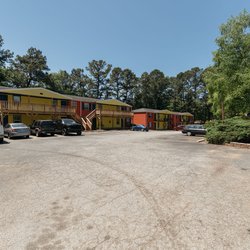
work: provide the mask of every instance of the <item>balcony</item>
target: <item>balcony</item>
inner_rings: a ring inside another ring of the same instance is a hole
[[[133,115],[133,113],[129,111],[115,111],[103,110],[97,109],[96,111],[96,115],[99,116],[104,116],[119,117],[132,117]]]
[[[75,113],[76,109],[71,107],[65,107],[53,106],[41,104],[27,104],[13,103],[3,102],[4,101],[0,102],[0,111],[4,114],[9,114],[13,113],[18,114],[25,114],[29,113],[36,114],[58,114],[67,115]]]

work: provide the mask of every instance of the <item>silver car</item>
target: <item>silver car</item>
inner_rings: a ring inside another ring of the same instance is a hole
[[[30,134],[30,128],[24,124],[22,123],[9,123],[5,126],[4,131],[4,135],[10,139],[10,138],[17,137],[22,137],[29,138]]]

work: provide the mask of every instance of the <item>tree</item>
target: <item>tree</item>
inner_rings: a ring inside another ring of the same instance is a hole
[[[214,66],[206,73],[205,78],[208,84],[209,96],[210,103],[213,103],[213,110],[215,114],[220,113],[221,118],[228,117],[250,111],[249,105],[250,99],[250,31],[250,14],[243,10],[237,17],[231,17],[226,23],[221,25],[220,30],[220,36],[215,40],[218,46],[218,50],[214,52]]]
[[[86,69],[89,73],[90,83],[89,81],[88,88],[88,95],[97,98],[102,98],[104,95],[104,91],[105,93],[105,97],[107,98],[109,94],[109,85],[108,76],[111,70],[112,66],[111,64],[107,64],[105,61],[101,60],[98,61],[94,60],[88,63],[88,67],[86,67]]]
[[[70,76],[70,80],[72,88],[72,94],[80,96],[86,96],[87,91],[87,87],[89,80],[89,78],[84,74],[84,70],[79,68],[75,68],[77,69],[72,69]]]
[[[13,56],[13,53],[9,51],[11,50],[6,50],[2,48],[4,44],[4,41],[1,35],[0,36],[0,82],[2,85],[2,82],[6,80],[6,76],[7,72],[6,68],[6,64],[9,63]]]
[[[47,73],[49,69],[47,65],[47,60],[45,56],[43,55],[41,51],[35,48],[32,47],[28,49],[27,54],[23,56],[17,55],[14,61],[12,62],[11,67],[11,76],[10,76],[12,81],[16,87],[24,87],[39,86],[43,86],[44,82],[47,77]]]
[[[135,74],[129,69],[124,69],[126,70],[123,70],[121,75],[122,77],[122,84],[121,95],[121,99],[124,103],[125,102],[129,104],[132,104],[135,96],[134,94],[134,90],[136,86],[137,78]]]
[[[202,73],[204,71],[198,67],[196,67],[191,69],[184,72],[180,72],[177,76],[170,79],[171,84],[170,93],[171,96],[170,101],[168,108],[175,111],[182,112],[189,112],[193,114],[196,120],[201,120],[206,121],[204,120],[210,119],[210,107],[208,103],[208,93],[205,81],[204,81]]]
[[[122,76],[123,72],[121,68],[119,67],[114,67],[110,75],[110,83],[112,91],[112,95],[118,100],[120,100],[121,96],[122,84],[123,78]]]
[[[141,76],[140,80],[139,81],[141,85],[141,91],[140,95],[142,100],[142,106],[148,108],[160,109],[164,109],[168,106],[169,98],[169,81],[168,77],[165,77],[164,73],[156,69],[150,73],[144,72]]]
[[[64,70],[60,70],[60,71],[53,73],[52,72],[49,76],[49,87],[54,91],[64,94],[70,94],[72,93],[72,89],[70,85],[70,76],[68,72]]]

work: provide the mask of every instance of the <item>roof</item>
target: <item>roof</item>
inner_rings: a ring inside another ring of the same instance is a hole
[[[11,87],[1,86],[0,85],[0,89],[9,89]]]
[[[131,105],[125,103],[115,99],[110,99],[108,100],[97,100],[96,103],[102,104],[113,105],[118,106],[122,106],[131,107]]]
[[[194,116],[194,115],[188,112],[184,112],[180,114],[184,115],[189,116]]]
[[[170,113],[176,115],[189,116],[193,116],[191,113],[187,112],[172,112]]]
[[[31,96],[47,98],[62,99],[71,99],[66,96],[55,92],[44,88],[9,88],[5,89],[6,88],[0,90],[1,94],[2,93],[14,94]]]
[[[131,112],[136,113],[158,113],[165,114],[169,114],[172,112],[166,109],[164,110],[153,109],[145,108],[141,108],[139,109],[134,110]]]
[[[87,97],[78,96],[70,95],[64,95],[67,97],[73,100],[84,102],[97,102],[98,100],[98,99]]]

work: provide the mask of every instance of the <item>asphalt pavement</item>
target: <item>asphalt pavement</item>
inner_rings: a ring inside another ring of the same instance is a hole
[[[38,138],[5,140],[4,144],[0,145],[0,249],[16,250],[23,249],[29,250],[46,249],[169,249],[250,249],[250,149],[241,149],[196,142],[201,138],[184,136],[180,132],[166,131],[137,132],[127,131],[100,132],[86,133],[82,136],[52,136]]]

